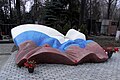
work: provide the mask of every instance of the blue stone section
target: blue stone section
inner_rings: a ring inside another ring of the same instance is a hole
[[[41,32],[33,31],[28,31],[24,32],[20,34],[16,37],[14,39],[15,44],[18,46],[22,43],[28,40],[30,40],[34,42],[39,46],[43,46],[44,44],[48,44],[52,47],[60,50],[61,51],[65,51],[68,47],[73,46],[79,46],[81,48],[85,48],[88,43],[93,42],[92,40],[85,40],[81,39],[69,40],[61,44],[62,43],[58,42],[60,41],[55,38],[49,36]]]

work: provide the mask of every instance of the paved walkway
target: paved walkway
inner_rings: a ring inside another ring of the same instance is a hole
[[[11,56],[10,54],[14,44],[10,44],[12,43],[8,44],[0,44],[0,80],[120,80],[120,52],[116,54],[113,55],[111,59],[110,58],[107,62],[101,63],[89,63],[81,64],[76,66],[72,66],[59,64],[43,64],[39,65],[35,68],[35,72],[33,74],[29,74],[26,68],[22,67],[23,68],[18,68],[15,64],[15,54],[18,52],[13,52]]]
[[[3,67],[6,62],[10,56],[12,49],[14,45],[13,43],[8,43],[10,44],[0,44],[0,71],[2,66]]]
[[[3,55],[1,54],[6,55],[10,54],[14,45],[14,43],[11,43],[7,44],[0,44],[0,55]]]
[[[22,68],[18,68],[15,64],[15,54],[18,52],[14,52],[9,58],[8,60],[2,68],[1,72],[0,73],[0,79],[3,80],[120,80],[120,53],[113,54],[112,58],[107,61],[103,63],[86,63],[75,66],[64,65],[60,64],[44,64],[38,65],[35,69],[34,73],[30,74],[31,73],[28,73],[27,69],[23,67]]]
[[[0,71],[1,69],[4,65],[10,56],[11,55],[0,55]]]

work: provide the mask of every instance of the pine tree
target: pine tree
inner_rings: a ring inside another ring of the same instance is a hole
[[[60,18],[64,15],[63,12],[63,5],[59,2],[61,1],[54,0],[50,0],[52,1],[46,1],[45,6],[45,15],[44,19],[45,21],[45,25],[55,28],[57,25],[61,23],[61,19],[63,18]]]
[[[68,28],[73,28],[73,26],[78,26],[79,24],[79,0],[74,0],[76,1],[72,0],[50,0],[52,1],[47,0],[45,4],[45,13],[46,11],[44,19],[45,21],[45,25],[50,26],[54,28],[58,28],[56,27],[61,26],[63,28],[64,28],[66,24],[70,27]]]

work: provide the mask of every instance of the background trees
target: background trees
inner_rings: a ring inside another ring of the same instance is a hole
[[[42,24],[58,29],[58,30],[68,28],[68,29],[71,28],[79,29],[81,26],[82,25],[87,23],[85,22],[89,19],[91,20],[95,20],[99,21],[99,19],[106,19],[119,20],[120,16],[120,8],[118,5],[120,0],[0,0],[0,21],[1,25],[3,23],[9,24],[7,23],[15,24],[32,23],[38,22],[38,23]]]

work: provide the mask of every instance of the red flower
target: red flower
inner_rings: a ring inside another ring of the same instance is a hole
[[[118,48],[108,47],[103,49],[105,50],[105,52],[113,51],[114,52],[118,52],[120,50]]]
[[[6,34],[4,33],[6,32],[2,32],[2,35]]]
[[[50,47],[50,45],[48,44],[46,44],[42,46],[46,47]]]
[[[29,64],[29,67],[33,67],[33,64]]]
[[[30,65],[26,62],[25,61],[24,66],[28,67]]]
[[[77,63],[79,61],[76,60],[73,62]]]
[[[28,61],[24,63],[24,66],[28,68],[34,68],[36,64],[34,63],[37,63],[33,60],[34,61]]]
[[[120,50],[118,48],[114,48],[114,51],[117,52]]]

